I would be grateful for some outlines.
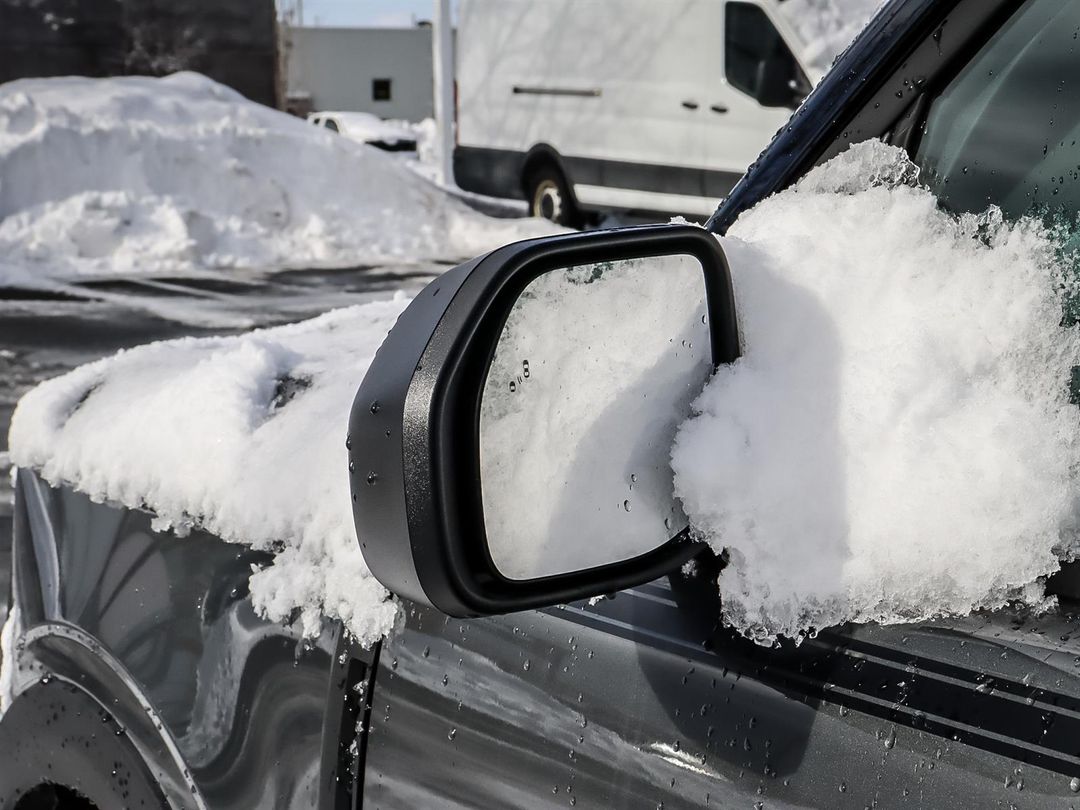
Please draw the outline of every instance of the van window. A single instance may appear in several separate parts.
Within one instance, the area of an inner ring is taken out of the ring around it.
[[[809,83],[789,48],[764,11],[756,5],[740,2],[727,2],[725,10],[725,72],[727,80],[733,87],[751,96],[765,107],[796,107],[810,90]]]
[[[324,121],[324,127],[334,132],[339,132],[339,128],[337,123],[334,119],[330,118],[326,118]]]
[[[1080,18],[1080,5],[1064,0],[1033,0],[1013,16],[932,102],[915,161],[922,167],[921,180],[930,186],[947,209],[958,212],[983,212],[990,204],[997,205],[1010,219],[1033,213],[1057,224],[1075,225],[1080,204],[1080,78],[1065,66],[1076,64]]]

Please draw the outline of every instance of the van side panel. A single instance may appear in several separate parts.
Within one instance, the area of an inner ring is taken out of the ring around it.
[[[561,156],[578,201],[586,206],[710,213],[791,111],[767,109],[727,86],[724,76],[723,29],[725,4],[719,0],[582,0],[542,3],[519,0],[462,0],[458,42],[458,152],[454,174],[462,188],[500,196],[520,196],[522,156],[537,144],[547,144]]]

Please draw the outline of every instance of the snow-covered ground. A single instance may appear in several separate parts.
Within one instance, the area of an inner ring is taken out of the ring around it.
[[[16,81],[0,86],[0,285],[34,286],[87,277],[208,273],[252,269],[337,267],[464,259],[510,241],[556,230],[545,221],[496,219],[478,213],[387,154],[246,100],[234,91],[197,74],[183,73],[159,79],[139,77],[107,79],[62,78]]]
[[[1043,606],[1042,580],[1076,552],[1079,413],[1068,401],[1069,368],[1080,363],[1080,334],[1060,328],[1062,274],[1052,238],[1034,222],[1007,225],[996,213],[958,218],[939,210],[903,152],[876,142],[858,145],[744,215],[723,242],[732,266],[744,345],[743,359],[720,370],[706,387],[673,444],[673,485],[697,534],[732,558],[720,581],[725,620],[758,641],[802,634],[843,620],[902,622],[1002,605],[1010,599]],[[375,350],[407,300],[401,297],[339,311],[306,323],[232,337],[168,342],[131,350],[42,384],[21,401],[12,423],[12,460],[102,499],[155,510],[161,526],[206,528],[228,539],[278,551],[274,565],[252,577],[253,600],[272,619],[300,608],[309,630],[324,616],[340,618],[365,642],[391,630],[397,609],[366,569],[352,530],[344,432],[353,394]],[[571,555],[580,537],[570,532],[562,540]],[[592,385],[586,370],[565,385]]]

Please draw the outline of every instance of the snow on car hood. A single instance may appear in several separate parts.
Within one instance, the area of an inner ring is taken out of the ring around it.
[[[271,620],[286,620],[299,610],[305,632],[317,634],[322,616],[341,619],[363,644],[370,644],[392,628],[397,609],[382,586],[370,575],[355,538],[347,476],[346,426],[352,398],[375,352],[409,299],[402,297],[340,310],[303,323],[231,337],[175,340],[146,345],[82,367],[38,386],[21,400],[13,416],[10,437],[12,461],[20,467],[37,469],[49,483],[70,485],[95,499],[156,512],[155,528],[183,534],[196,525],[228,540],[275,552],[273,563],[250,578],[254,607]]]
[[[1006,224],[998,211],[958,217],[942,211],[903,151],[873,140],[856,146],[740,217],[724,244],[732,269],[745,356],[719,370],[692,407],[697,413],[680,428],[672,454],[676,491],[697,533],[731,560],[719,578],[725,620],[763,643],[846,621],[906,622],[1000,606],[1011,600],[1043,605],[1043,578],[1076,553],[1079,409],[1069,402],[1070,368],[1080,364],[1079,330],[1062,328],[1063,266],[1049,233],[1035,221]]]
[[[543,220],[499,220],[477,213],[386,154],[243,98],[236,92],[196,73],[180,73],[163,78],[133,77],[94,79],[73,77],[21,80],[0,85],[0,285],[85,276],[179,273],[201,270],[303,268],[467,258],[510,241],[560,230]]]

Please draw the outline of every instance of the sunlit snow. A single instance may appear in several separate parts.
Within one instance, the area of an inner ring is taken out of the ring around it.
[[[724,243],[733,271],[745,357],[718,372],[694,405],[696,415],[682,426],[673,450],[676,491],[698,532],[732,561],[719,578],[726,621],[763,642],[846,621],[903,622],[997,606],[1015,598],[1037,605],[1044,599],[1040,581],[1076,550],[1079,410],[1069,403],[1070,368],[1080,362],[1080,332],[1062,328],[1062,270],[1050,237],[1035,221],[1006,224],[996,212],[958,218],[940,210],[903,151],[875,142],[861,143],[740,218]]]

